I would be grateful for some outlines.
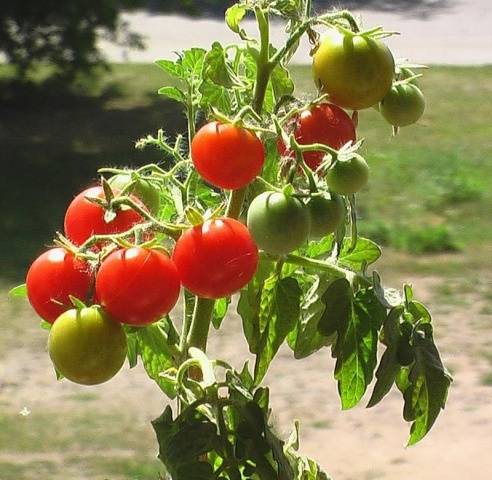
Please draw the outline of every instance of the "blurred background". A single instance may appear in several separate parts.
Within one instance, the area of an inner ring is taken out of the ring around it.
[[[54,232],[62,228],[64,210],[72,197],[95,179],[98,166],[139,165],[160,160],[158,152],[134,150],[135,140],[162,127],[171,136],[185,128],[181,110],[155,93],[170,80],[151,62],[158,58],[170,58],[180,49],[236,40],[222,22],[224,10],[233,2],[218,0],[45,0],[1,0],[0,5],[0,330],[0,480],[124,480],[156,480],[160,468],[149,421],[163,410],[164,399],[139,368],[122,372],[109,384],[90,389],[56,381],[45,349],[46,336],[25,301],[6,298],[9,287],[22,282],[31,260],[49,245]],[[378,268],[387,284],[413,283],[417,296],[429,304],[435,315],[437,341],[455,379],[448,406],[429,436],[419,446],[403,449],[408,427],[401,418],[402,401],[395,391],[373,411],[359,407],[349,412],[340,412],[329,351],[295,364],[287,350],[282,352],[268,376],[279,431],[287,431],[294,417],[303,420],[302,450],[316,458],[337,480],[468,478],[488,480],[492,475],[492,322],[492,196],[491,191],[492,165],[492,16],[488,0],[356,0],[344,2],[316,1],[319,11],[343,4],[362,16],[365,27],[383,25],[402,34],[388,40],[396,55],[433,66],[420,81],[429,106],[423,119],[393,139],[390,128],[374,110],[361,112],[359,136],[367,138],[363,152],[372,168],[371,184],[360,196],[361,231],[384,246],[384,258]],[[237,317],[233,312],[209,350],[230,360],[245,350]],[[307,45],[302,45],[294,60],[293,74],[300,95],[313,91]],[[273,43],[282,41],[282,25],[273,25]]]

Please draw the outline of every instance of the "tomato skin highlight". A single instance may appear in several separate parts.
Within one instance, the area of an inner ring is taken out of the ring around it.
[[[338,160],[333,167],[329,169],[326,175],[326,180],[331,191],[341,195],[350,195],[356,193],[360,190],[367,184],[369,176],[369,168],[365,160],[359,154],[353,154],[352,158],[345,160]]]
[[[322,40],[318,49],[313,56],[313,73],[316,84],[320,86],[324,93],[328,94],[332,102],[342,107],[353,110],[359,110],[371,107],[380,101],[384,97],[391,87],[395,69],[395,64],[392,54],[386,45],[379,40],[355,34],[342,33],[336,29],[330,29],[328,33]]]
[[[309,237],[312,240],[318,240],[335,231],[343,220],[345,211],[344,204],[340,196],[332,194],[330,199],[324,196],[314,196],[308,201],[307,206],[311,215],[311,227]]]
[[[202,127],[193,138],[192,145],[192,159],[196,169],[207,182],[222,189],[234,190],[242,188],[249,184],[262,170],[265,158],[264,146],[255,133],[240,127],[229,124],[222,124],[218,122],[211,122]]]
[[[114,320],[126,324],[136,326],[146,325],[157,321],[172,310],[178,300],[180,289],[179,275],[176,267],[167,254],[161,251],[136,247],[114,251],[104,260],[96,276],[96,295],[100,304]]]
[[[157,214],[159,212],[160,202],[160,194],[158,188],[144,178],[140,178],[136,182],[130,189],[128,193],[138,197],[142,202],[153,214]],[[122,191],[126,186],[132,182],[132,178],[131,174],[122,173],[111,177],[108,181],[111,187]]]
[[[250,231],[259,247],[268,253],[278,255],[285,255],[300,247],[307,239],[309,234],[311,221],[309,212],[306,206],[298,199],[283,193],[267,191],[259,195],[252,201],[248,211],[247,224]]]
[[[143,221],[142,216],[130,208],[121,209],[118,211],[115,219],[108,223],[104,219],[104,209],[100,206],[89,201],[85,197],[99,198],[104,199],[104,192],[102,187],[97,186],[85,190],[79,194],[73,199],[68,208],[65,215],[64,226],[65,234],[74,244],[78,245],[82,244],[93,235],[98,235],[123,233],[133,227],[134,225]],[[140,203],[139,199],[133,198],[138,203]],[[119,192],[115,190],[115,195]]]
[[[126,358],[127,350],[126,336],[120,324],[113,321],[100,307],[95,306],[78,310],[72,309],[65,312],[57,319],[50,331],[48,343],[48,350],[53,363],[57,370],[70,381],[83,385],[95,385],[103,383],[115,376],[123,365]]]
[[[336,105],[328,103],[324,103],[313,106],[310,109],[302,111],[296,121],[296,126],[294,132],[295,137],[299,144],[304,145],[319,143],[326,145],[337,150],[350,141],[355,142],[356,138],[356,130],[353,122],[350,116],[342,109]],[[325,155],[325,152],[304,152],[303,156],[305,163],[314,171],[319,167]],[[295,158],[294,154],[284,144],[280,138],[277,144],[280,154]]]
[[[415,123],[421,118],[425,110],[425,98],[421,91],[416,85],[410,84],[400,84],[394,86],[382,100],[380,104],[380,111],[382,115],[389,124],[399,127],[407,126]]]
[[[68,296],[72,296],[86,303],[91,283],[91,273],[89,265],[82,260],[76,258],[73,254],[62,248],[53,248],[43,253],[33,262],[28,271],[26,282],[28,297],[30,303],[38,315],[46,321],[52,324],[64,311],[74,308]]]
[[[229,296],[238,291],[252,279],[256,271],[258,263],[258,249],[246,226],[233,218],[220,218],[209,220],[184,232],[177,242],[172,257],[177,267],[183,286],[195,295],[204,298],[217,299]]]

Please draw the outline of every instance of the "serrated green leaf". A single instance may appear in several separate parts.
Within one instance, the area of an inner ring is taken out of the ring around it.
[[[313,284],[304,297],[301,306],[301,315],[295,333],[295,337],[291,340],[295,358],[300,359],[304,358],[314,353],[323,347],[331,345],[336,337],[336,332],[328,336],[322,334],[319,330],[319,323],[322,319],[328,307],[322,299],[323,294],[325,293],[330,284],[325,277],[320,276],[315,279]]]
[[[10,297],[27,298],[27,288],[26,284],[21,284],[11,289],[8,293]]]
[[[215,301],[214,309],[212,317],[212,323],[214,328],[219,329],[223,320],[227,313],[231,300],[230,298],[222,298]]]
[[[158,90],[158,94],[166,97],[181,103],[186,103],[187,100],[185,95],[179,88],[170,86],[166,86],[164,87],[163,87]]]
[[[201,77],[206,50],[201,48],[192,48],[183,52],[182,53],[180,63],[183,69],[183,77],[189,80],[194,78]]]
[[[157,61],[154,63],[167,73],[172,76],[176,78],[183,78],[183,69],[179,62],[179,60],[175,62],[171,60],[162,59]]]
[[[223,48],[219,42],[214,42],[210,51],[206,55],[204,60],[203,73],[202,75],[204,80],[208,80],[217,85],[227,88],[231,88],[233,84],[226,60],[226,54]]]
[[[312,242],[309,243],[306,249],[305,254],[307,257],[324,259],[331,251],[333,247],[333,243],[334,239],[333,234],[331,234],[318,241]]]
[[[254,354],[258,352],[260,340],[259,319],[260,309],[260,305],[264,284],[266,280],[270,275],[273,268],[273,263],[262,258],[258,265],[257,271],[254,278],[246,287],[241,290],[237,308],[238,313],[242,319],[243,331],[249,346],[250,352]]]
[[[288,95],[292,95],[294,91],[294,83],[290,76],[289,72],[286,68],[281,65],[277,65],[277,67],[273,71],[271,77],[271,81],[275,98],[275,103],[284,96]]]
[[[176,386],[174,381],[168,376],[161,376],[160,374],[171,368],[176,366],[170,345],[177,346],[177,334],[169,320],[166,319],[162,321],[140,329],[137,334],[138,338],[138,350],[145,369],[150,378],[154,380],[164,392],[171,398],[175,398],[176,394]]]
[[[287,335],[295,326],[300,314],[300,300],[302,292],[296,279],[290,277],[278,279],[273,287],[269,288],[266,296],[262,296],[261,305],[261,311],[260,315],[265,315],[268,311],[268,315],[263,333],[261,337],[256,359],[254,376],[256,386],[263,379],[271,362]],[[265,322],[264,318],[260,323]],[[268,307],[265,302],[269,303]]]
[[[339,255],[339,263],[355,271],[362,271],[363,265],[370,265],[378,260],[381,255],[381,250],[379,246],[370,240],[365,238],[359,237],[356,244],[355,248],[351,251],[350,242],[346,239]]]
[[[443,366],[439,353],[431,337],[425,337],[417,332],[413,339],[413,347],[415,354],[415,362],[410,370],[409,379],[410,384],[404,392],[405,407],[404,412],[406,419],[413,422],[411,427],[408,445],[413,445],[421,440],[427,434],[434,424],[441,410],[445,405],[448,391],[452,378]]]
[[[246,14],[247,11],[245,7],[239,4],[236,4],[231,7],[227,9],[225,15],[225,19],[226,23],[230,29],[234,32],[239,34],[241,32],[240,23]]]
[[[378,329],[381,319],[375,315],[374,303],[378,303],[373,294],[366,291],[362,291],[357,293],[354,299],[352,310],[347,327],[344,332],[340,332],[334,352],[337,359],[335,370],[335,377],[338,381],[338,388],[341,400],[342,409],[350,409],[359,403],[372,379],[377,362],[377,351]]]
[[[225,114],[230,114],[232,111],[230,93],[227,89],[210,81],[203,81],[199,89],[202,96],[201,98],[200,105],[204,108],[213,107]]]
[[[138,362],[138,356],[139,352],[138,347],[138,340],[136,334],[127,334],[127,356],[130,368],[134,368]]]
[[[353,294],[349,281],[343,277],[335,280],[329,284],[322,296],[321,301],[326,306],[318,323],[318,331],[327,338],[335,333],[342,334],[346,329],[352,313],[352,302]]]
[[[370,408],[378,404],[391,389],[395,381],[397,375],[401,368],[397,360],[397,352],[395,346],[387,348],[382,357],[378,368],[375,375],[377,379],[377,381],[375,385],[370,399],[366,408]]]

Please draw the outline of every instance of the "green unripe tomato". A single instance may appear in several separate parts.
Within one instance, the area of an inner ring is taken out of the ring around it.
[[[335,231],[343,220],[345,211],[343,201],[340,196],[333,194],[332,193],[331,198],[326,196],[315,196],[311,197],[307,204],[311,215],[311,220],[310,239],[315,240],[320,239]]]
[[[73,309],[69,310],[60,315],[51,328],[48,343],[49,353],[55,367],[63,376],[75,383],[86,385],[95,385],[103,383],[112,378],[121,368],[125,360],[127,352],[126,336],[121,325],[115,322],[108,317],[102,308],[96,306],[79,310]]]
[[[283,255],[290,253],[305,243],[309,235],[311,220],[309,210],[299,199],[282,193],[267,191],[256,197],[252,202],[248,210],[247,225],[259,248],[270,254]]]
[[[422,116],[425,110],[425,100],[424,96],[419,88],[412,84],[395,84],[381,102],[380,107],[380,111],[384,118],[392,125],[398,127],[408,126],[417,122]]]
[[[130,189],[127,193],[132,194],[139,198],[149,210],[150,212],[154,214],[158,213],[160,205],[160,195],[157,187],[147,180],[140,178]],[[131,174],[117,174],[109,179],[109,184],[114,187],[122,191],[132,180]]]
[[[365,160],[359,155],[354,153],[349,159],[339,159],[332,168],[329,169],[326,175],[326,180],[328,185],[333,192],[343,195],[350,195],[359,191],[367,184],[369,176],[369,168]]]
[[[321,41],[319,47],[313,57],[313,74],[315,82],[322,90],[330,96],[330,100],[340,106],[352,110],[358,110],[368,108],[381,101],[391,87],[394,74],[394,59],[388,47],[380,40],[366,36],[342,32],[336,29],[330,29],[327,34]]]

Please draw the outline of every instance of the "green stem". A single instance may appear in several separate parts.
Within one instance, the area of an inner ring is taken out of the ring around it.
[[[257,74],[252,105],[253,110],[259,115],[261,114],[267,88],[273,68],[269,58],[269,44],[270,40],[269,23],[268,18],[265,13],[261,8],[256,8],[255,12],[258,23],[260,35],[260,50],[257,65]],[[188,337],[187,346],[200,348],[203,352],[206,349],[208,334],[215,302],[214,300],[197,297],[195,308]],[[241,189],[232,191],[229,200],[228,206],[226,212],[226,216],[232,218],[238,218],[247,192],[247,186]],[[194,124],[192,132],[194,136]],[[189,137],[191,142],[192,136]]]
[[[237,190],[233,190],[231,193],[225,215],[230,218],[234,218],[235,219],[239,218],[244,200],[247,192],[247,187],[245,187]]]
[[[211,321],[212,313],[214,308],[215,302],[214,300],[197,297],[194,311],[187,342],[187,347],[195,347],[200,349],[205,352],[207,344],[208,335]]]
[[[285,262],[288,263],[308,268],[310,268],[329,273],[336,277],[345,277],[351,272],[328,262],[304,257],[298,255],[292,254],[288,254],[285,258]]]

